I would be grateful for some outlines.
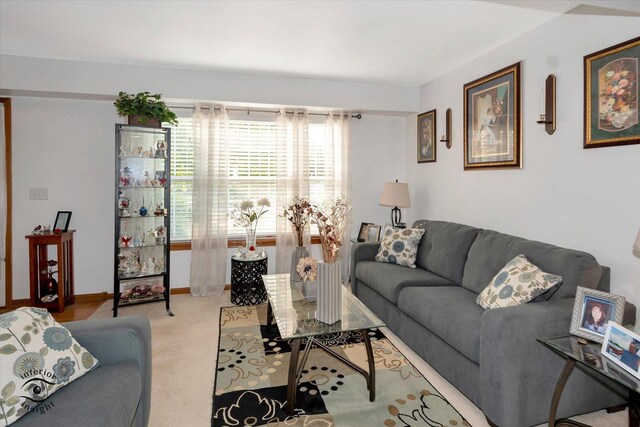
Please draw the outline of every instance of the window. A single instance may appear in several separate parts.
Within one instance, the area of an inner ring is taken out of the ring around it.
[[[246,120],[229,120],[229,211],[237,203],[243,200],[251,200],[255,203],[259,198],[267,197],[272,205],[260,220],[258,228],[258,235],[275,235],[276,217],[281,208],[275,204],[276,196],[277,151],[276,140],[276,125],[274,121]],[[172,162],[171,167],[171,241],[187,241],[191,239],[191,227],[193,171],[193,153],[192,118],[179,118],[179,125],[171,127],[172,148],[171,153]],[[333,175],[333,163],[326,160],[324,153],[324,123],[309,123],[309,153],[310,197],[312,201],[319,201],[324,196],[328,178]],[[229,236],[244,236],[244,229],[236,226],[229,219],[228,230]]]

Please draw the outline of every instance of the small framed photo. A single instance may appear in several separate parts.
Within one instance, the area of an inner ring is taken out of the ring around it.
[[[417,122],[417,163],[436,162],[436,109],[418,115]]]
[[[361,223],[361,224],[357,239],[357,242],[365,242],[367,241],[368,233],[368,226],[373,225],[372,223]]]
[[[55,230],[59,230],[62,232],[66,232],[68,229],[69,224],[72,213],[71,211],[58,211],[55,222],[54,229]]]
[[[640,335],[633,332],[612,321],[609,321],[601,351],[604,356],[626,371],[630,373],[636,378],[640,378]]]
[[[380,225],[374,225],[372,224],[368,226],[367,231],[367,242],[378,242],[380,237],[381,227]]]
[[[576,293],[571,325],[570,333],[597,342],[602,343],[606,332],[608,322],[611,321],[621,323],[623,317],[625,298],[621,296],[582,287],[578,287]]]

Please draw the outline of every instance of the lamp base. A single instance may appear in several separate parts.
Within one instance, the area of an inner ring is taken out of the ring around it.
[[[402,222],[401,221],[402,217],[401,214],[401,210],[396,205],[391,211],[391,222],[393,227],[400,228],[406,228],[406,224]]]

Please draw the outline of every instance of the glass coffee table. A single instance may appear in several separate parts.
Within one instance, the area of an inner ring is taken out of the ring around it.
[[[566,360],[565,366],[557,382],[550,408],[549,427],[560,426],[571,426],[590,427],[585,424],[567,419],[556,420],[558,405],[565,385],[576,363],[587,368],[590,372],[607,377],[629,390],[628,404],[629,408],[629,426],[638,426],[640,418],[640,380],[628,373],[601,354],[601,344],[590,341],[585,344],[580,344],[577,336],[566,335],[552,338],[537,338],[539,342],[562,357]]]
[[[386,325],[347,289],[343,289],[342,302],[342,313],[341,320],[331,325],[315,320],[316,302],[305,299],[296,285],[290,282],[289,274],[262,275],[268,295],[267,325],[270,326],[274,317],[282,339],[291,341],[291,353],[288,372],[287,391],[287,412],[293,415],[297,385],[312,347],[316,346],[352,368],[365,377],[369,394],[369,400],[373,402],[375,398],[375,371],[373,354],[368,329],[382,327]],[[360,331],[367,354],[368,364],[368,371],[348,360],[324,344],[318,337],[327,334],[333,334],[348,331]],[[300,352],[304,340],[304,351]]]

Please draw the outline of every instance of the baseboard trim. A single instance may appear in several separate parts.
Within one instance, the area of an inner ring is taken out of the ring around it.
[[[114,295],[113,293],[103,292],[96,293],[82,294],[75,295],[75,302],[80,303],[100,301],[104,301],[108,300],[113,299]],[[16,299],[12,300],[12,307],[16,308],[30,305],[30,298],[24,299]],[[190,294],[191,292],[190,287],[171,288],[171,295]],[[225,287],[225,290],[230,290],[231,287],[228,283]],[[11,307],[6,307],[4,308],[8,309]]]

